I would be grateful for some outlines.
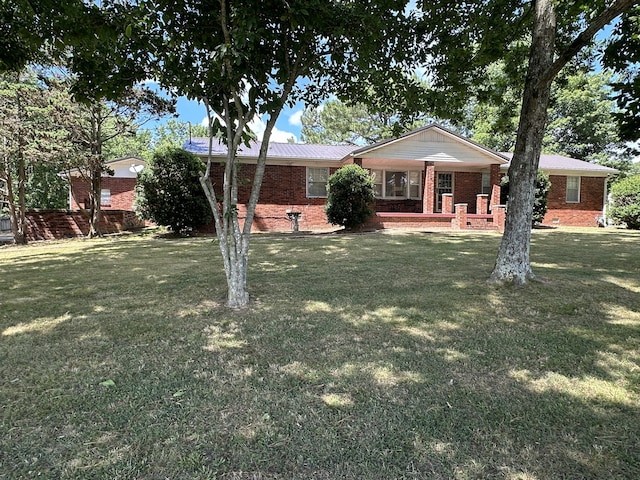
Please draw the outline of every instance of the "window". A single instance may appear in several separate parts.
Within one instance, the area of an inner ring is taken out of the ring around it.
[[[407,171],[385,171],[385,197],[391,198],[396,197],[405,197],[407,194]]]
[[[420,198],[421,172],[415,171],[409,171],[409,198]]]
[[[374,182],[374,190],[376,198],[393,198],[397,199],[404,198],[408,198],[417,199],[421,198],[421,191],[422,171],[403,171],[381,170],[373,169],[370,171]]]
[[[566,203],[578,203],[580,200],[580,177],[574,176],[567,176],[566,199]]]
[[[101,195],[100,202],[101,206],[109,206],[111,203],[111,194],[110,189],[102,189],[101,191]]]
[[[491,184],[491,177],[490,173],[482,173],[482,182],[481,193],[484,194],[491,194],[492,187]]]
[[[325,167],[307,167],[307,197],[327,197],[327,183],[329,175],[329,169]]]
[[[377,199],[383,196],[383,186],[384,182],[383,177],[383,170],[372,170],[371,173],[374,183],[374,192]]]

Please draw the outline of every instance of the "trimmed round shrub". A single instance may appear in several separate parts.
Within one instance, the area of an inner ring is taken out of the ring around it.
[[[138,177],[136,188],[136,212],[141,218],[152,221],[159,225],[168,226],[174,233],[181,234],[188,233],[209,222],[212,217],[212,213],[199,179],[206,168],[200,158],[185,150],[177,148],[167,148],[154,153],[153,157],[148,167],[144,169]]]
[[[328,184],[327,201],[325,207],[328,222],[334,225],[341,225],[348,229],[352,229],[363,225],[373,212],[371,206],[375,200],[373,179],[367,170],[355,164],[350,164],[341,168],[328,178]]]
[[[620,180],[611,186],[611,200],[608,213],[612,220],[617,224],[624,224],[627,228],[636,230],[640,229],[640,174]]]

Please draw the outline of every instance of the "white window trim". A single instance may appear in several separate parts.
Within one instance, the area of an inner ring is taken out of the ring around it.
[[[100,205],[103,206],[110,206],[111,204],[111,190],[109,189],[101,189],[100,201]],[[103,200],[107,200],[105,198],[108,194],[108,202],[104,202]]]
[[[581,177],[579,176],[567,176],[565,198],[566,203],[580,203],[581,193]],[[576,178],[577,180],[577,200],[569,200],[569,178]]]
[[[369,168],[371,174],[374,170],[382,172],[382,181],[381,185],[382,195],[376,197],[377,199],[390,200],[418,200],[422,199],[423,185],[423,171],[421,170],[386,169],[382,168]],[[400,172],[405,172],[407,177],[407,182],[405,194],[404,196],[385,196],[386,188],[386,175],[387,171]],[[409,196],[410,190],[410,173],[414,172],[418,174],[418,196],[414,197]]]
[[[327,194],[323,195],[310,195],[309,190],[309,169],[325,169],[327,173],[327,180],[330,175],[330,171],[329,167],[313,167],[307,166],[305,172],[305,179],[306,197],[309,198],[327,198]]]

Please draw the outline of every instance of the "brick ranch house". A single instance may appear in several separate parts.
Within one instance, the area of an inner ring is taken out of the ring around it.
[[[504,209],[497,206],[500,202],[500,178],[506,173],[511,154],[495,152],[445,128],[431,124],[400,136],[365,147],[278,143],[270,143],[262,188],[253,227],[254,231],[291,231],[292,225],[288,212],[300,212],[299,229],[304,230],[330,230],[336,228],[328,223],[324,211],[327,178],[344,164],[356,163],[369,170],[374,176],[376,194],[375,213],[368,226],[377,228],[418,227],[470,228],[499,230],[503,227]],[[543,155],[539,165],[550,177],[552,184],[544,225],[597,226],[596,218],[602,217],[607,194],[606,179],[617,170],[574,159],[552,155]],[[137,174],[145,165],[144,160],[134,157],[125,157],[108,163],[115,175],[102,177],[102,208],[106,213],[110,210],[133,210],[134,188]],[[243,167],[240,171],[241,178],[252,179],[261,142],[254,142],[248,147],[242,146],[237,154]],[[212,172],[214,187],[221,189],[226,146],[214,143],[213,157],[216,163]],[[194,138],[183,147],[205,160],[208,153],[208,138]],[[84,206],[88,203],[87,186],[72,172],[72,186],[77,200]],[[250,182],[241,182],[239,197],[239,215],[242,220],[249,196]],[[70,209],[78,208],[74,195],[70,195]]]
[[[436,124],[431,124],[398,137],[364,147],[302,144],[270,143],[262,188],[253,227],[257,231],[286,231],[292,228],[287,212],[300,212],[299,227],[303,230],[320,230],[336,228],[327,223],[324,211],[327,178],[344,164],[357,163],[374,175],[376,196],[375,213],[368,226],[382,228],[405,227],[426,227],[502,229],[505,209],[498,207],[500,196],[500,178],[506,174],[511,154],[495,152]],[[540,166],[550,177],[552,185],[549,195],[549,207],[543,225],[597,226],[597,218],[602,217],[607,195],[606,179],[617,170],[574,159],[553,155],[542,155]],[[242,165],[241,174],[252,179],[261,142],[253,142],[249,148],[242,146],[237,154]],[[214,187],[221,188],[226,146],[214,143],[213,156],[219,165],[211,171]],[[208,138],[194,138],[183,147],[206,160],[208,152]],[[251,183],[239,190],[239,215],[243,217]]]

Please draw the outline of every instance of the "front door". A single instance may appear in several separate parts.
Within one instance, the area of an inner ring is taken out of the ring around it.
[[[436,212],[442,212],[442,195],[446,193],[453,193],[453,173],[443,173],[437,172],[436,189],[436,193],[437,197],[436,202]]]

